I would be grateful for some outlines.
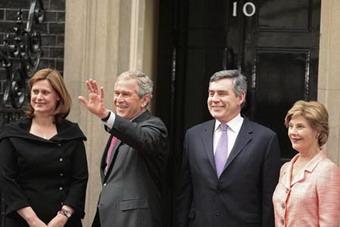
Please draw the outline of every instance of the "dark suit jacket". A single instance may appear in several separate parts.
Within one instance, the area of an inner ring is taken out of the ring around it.
[[[150,112],[146,111],[131,122],[116,115],[114,125],[110,131],[111,135],[104,152],[101,165],[101,174],[103,186],[98,205],[101,227],[162,227],[161,212],[161,196],[163,176],[165,170],[168,153],[167,131],[165,126],[161,120],[151,115]],[[116,149],[113,157],[114,158],[105,177],[104,172],[106,155],[112,135],[116,136],[121,142]]]
[[[185,137],[183,159],[183,163],[178,190],[177,202],[176,227],[251,227],[274,227],[274,220],[272,202],[272,195],[278,180],[280,164],[280,154],[278,140],[276,134],[267,128],[244,118],[244,121],[224,169],[218,180],[214,161],[213,146],[214,120],[209,121],[196,126],[188,130]]]

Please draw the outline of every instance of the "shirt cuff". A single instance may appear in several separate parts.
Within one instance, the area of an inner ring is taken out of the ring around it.
[[[115,113],[114,114],[111,110],[110,113],[110,115],[108,119],[107,120],[103,122],[105,126],[109,128],[110,129],[112,129],[113,125],[115,121],[116,116]]]

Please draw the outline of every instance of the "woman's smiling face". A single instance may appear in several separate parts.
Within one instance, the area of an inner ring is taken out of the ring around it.
[[[319,147],[318,142],[318,131],[311,127],[310,123],[302,116],[301,115],[297,115],[297,116],[292,117],[288,125],[288,135],[292,145],[293,149],[299,152],[307,152],[311,150]]]
[[[47,80],[39,80],[33,84],[31,91],[31,96],[30,103],[32,107],[34,110],[34,114],[41,114],[54,115],[55,110],[58,102],[60,98],[56,92],[52,87],[49,81]]]

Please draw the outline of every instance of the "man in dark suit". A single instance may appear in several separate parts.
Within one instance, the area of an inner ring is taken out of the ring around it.
[[[182,165],[178,189],[175,227],[274,227],[274,220],[272,202],[272,195],[278,180],[280,164],[280,153],[278,139],[273,131],[263,126],[242,117],[240,113],[246,97],[247,85],[245,77],[237,70],[224,70],[215,73],[210,79],[207,104],[210,113],[214,119],[195,126],[187,130],[185,138]]]
[[[108,141],[102,158],[100,171],[103,185],[98,204],[96,216],[92,226],[111,227],[115,226],[120,227],[159,227],[163,226],[161,215],[161,198],[163,175],[165,170],[168,153],[167,134],[167,130],[163,122],[158,118],[152,115],[147,109],[152,97],[152,81],[144,73],[137,71],[128,71],[119,75],[114,87],[114,100],[115,112],[109,111],[104,105],[104,98],[103,87],[99,88],[95,80],[86,81],[86,83],[89,95],[88,100],[81,96],[79,98],[86,108],[101,119],[105,125],[105,129],[111,134]]]

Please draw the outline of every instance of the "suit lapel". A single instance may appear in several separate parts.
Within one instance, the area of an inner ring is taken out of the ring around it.
[[[216,170],[214,158],[213,145],[213,140],[214,130],[215,120],[212,120],[207,124],[202,133],[200,138],[203,144],[203,149],[206,154],[208,157],[209,162],[216,173]]]
[[[253,129],[251,126],[250,122],[245,117],[242,126],[238,135],[235,142],[234,146],[231,151],[226,163],[225,166],[224,170],[227,168],[249,142],[252,140],[253,136]]]
[[[113,174],[111,173],[115,171],[116,171],[117,168],[119,168],[119,163],[116,163],[116,160],[119,154],[119,147],[124,143],[121,141],[119,141],[115,149],[113,157],[106,175],[104,175],[104,171],[106,159],[106,157],[110,143],[111,140],[113,135],[111,135],[107,143],[104,154],[102,158],[102,165],[104,168],[102,167],[101,170],[102,178],[104,182],[107,181],[108,177]],[[150,113],[149,111],[145,111],[132,121],[132,122],[136,122],[138,123],[143,121],[149,118],[151,114]],[[124,159],[128,152],[123,152],[124,154],[124,156],[119,158],[121,158]],[[113,167],[116,166],[115,168]]]
[[[297,175],[291,182],[291,186],[292,186],[298,182],[304,180],[306,177],[306,172],[312,173],[315,168],[322,160],[322,159],[326,158],[324,151],[321,151],[320,153],[316,155],[313,159],[309,161],[306,165]],[[298,155],[297,155],[292,159],[291,164],[290,174],[292,177],[292,172],[293,164],[297,158]]]
[[[285,190],[289,190],[291,185],[291,174],[292,166],[292,162],[287,162],[289,163],[284,164],[282,167],[280,175],[280,179],[279,182],[287,189]]]
[[[112,138],[112,135],[110,135],[105,147],[103,154],[101,158],[100,170],[100,174],[102,181],[104,181],[104,177],[105,177],[104,171],[106,164],[106,158],[109,146],[110,146],[110,142]]]

